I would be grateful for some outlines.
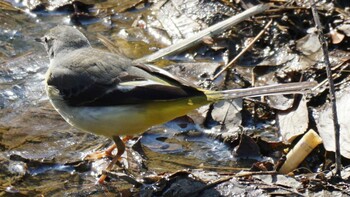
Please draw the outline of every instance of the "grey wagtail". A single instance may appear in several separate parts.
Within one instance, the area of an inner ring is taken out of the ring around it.
[[[78,30],[69,26],[57,26],[49,31],[45,36],[36,40],[44,44],[50,60],[50,64],[46,76],[46,91],[51,103],[61,116],[71,125],[82,130],[112,138],[115,144],[109,151],[116,147],[119,151],[106,170],[110,170],[115,163],[119,160],[125,149],[124,143],[119,136],[128,136],[141,133],[152,126],[164,123],[189,112],[201,106],[221,100],[245,97],[299,92],[315,86],[315,82],[306,82],[272,85],[251,88],[216,91],[207,90],[198,88],[185,80],[177,77],[162,69],[151,65],[135,64],[129,59],[116,54],[93,48],[86,37]],[[103,182],[107,175],[103,174],[98,182]]]

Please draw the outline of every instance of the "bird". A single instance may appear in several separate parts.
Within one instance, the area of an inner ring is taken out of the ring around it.
[[[202,89],[183,79],[170,73],[163,69],[150,64],[137,63],[121,55],[92,47],[86,36],[74,27],[66,25],[59,25],[49,30],[43,37],[35,39],[44,45],[50,61],[45,78],[45,90],[52,105],[65,121],[74,127],[87,132],[111,138],[116,143],[105,152],[110,154],[115,147],[118,151],[98,180],[99,184],[105,182],[106,174],[121,157],[125,150],[125,142],[128,138],[121,139],[121,136],[131,136],[143,133],[150,127],[164,123],[181,116],[185,115],[191,111],[204,105],[210,104],[218,101],[244,97],[252,97],[265,95],[301,92],[315,86],[315,82],[308,81],[295,83],[279,84],[248,88],[217,91]]]

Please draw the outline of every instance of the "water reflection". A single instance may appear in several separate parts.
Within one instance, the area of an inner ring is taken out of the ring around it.
[[[43,185],[47,185],[46,194],[60,193],[55,186],[63,188],[63,183],[69,180],[68,189],[79,188],[70,192],[79,192],[81,185],[86,184],[94,185],[96,176],[107,163],[109,159],[104,159],[92,162],[82,161],[82,157],[88,153],[107,147],[112,142],[104,137],[95,136],[81,132],[71,127],[61,119],[48,102],[44,89],[43,81],[49,61],[42,46],[33,40],[42,36],[49,29],[59,24],[75,24],[87,35],[94,45],[104,48],[95,37],[97,32],[106,36],[120,47],[123,53],[132,58],[137,58],[170,44],[172,39],[159,28],[154,16],[148,8],[151,4],[147,3],[134,6],[127,1],[120,6],[118,1],[110,1],[99,3],[92,1],[85,3],[66,1],[58,1],[45,3],[40,1],[9,1],[11,5],[0,14],[0,19],[5,22],[0,24],[0,151],[0,156],[4,161],[0,166],[5,171],[0,176],[5,178],[0,181],[1,185],[13,185],[17,187],[9,187],[7,191],[16,193],[25,190],[34,195],[39,194],[27,188]],[[170,172],[186,168],[198,168],[201,164],[217,166],[233,165],[234,160],[231,155],[231,150],[222,143],[202,134],[203,130],[195,124],[181,123],[174,121],[163,126],[155,127],[144,135],[141,142],[145,146],[149,172]],[[194,61],[194,54],[181,54],[176,57],[168,58]],[[139,23],[137,27],[132,24],[142,17],[146,24]],[[204,57],[208,48],[204,47],[199,55]],[[151,27],[146,26],[152,22],[156,23]],[[18,177],[17,181],[7,177]],[[216,57],[220,56],[220,51],[215,53]],[[194,104],[189,100],[189,105]],[[127,9],[129,5],[133,9]],[[194,32],[186,31],[190,34]]]

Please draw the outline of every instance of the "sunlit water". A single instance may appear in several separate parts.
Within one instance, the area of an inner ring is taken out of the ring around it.
[[[123,39],[130,42],[120,47],[124,48],[128,47],[132,48],[123,52],[137,59],[140,54],[150,53],[155,49],[170,44],[169,38],[159,33],[154,39],[155,31],[141,31],[133,26],[133,22],[142,14],[150,18],[154,16],[146,9],[148,5],[131,11],[118,13],[113,11],[114,7],[103,11],[115,13],[101,17],[74,15],[74,6],[63,1],[57,1],[59,6],[52,5],[43,9],[33,1],[10,1],[14,10],[5,10],[0,16],[4,23],[0,23],[0,127],[1,157],[8,161],[8,174],[15,176],[29,175],[23,187],[47,184],[54,185],[62,180],[76,181],[76,174],[83,176],[89,184],[94,184],[97,175],[109,160],[105,159],[99,161],[81,163],[83,156],[96,150],[101,150],[111,144],[111,141],[105,138],[83,133],[71,127],[61,119],[49,103],[44,88],[45,73],[49,62],[43,47],[33,39],[43,36],[47,30],[59,24],[77,24],[96,47],[104,47],[96,39],[96,33],[100,33],[116,41]],[[241,166],[232,155],[232,150],[225,144],[206,135],[202,127],[194,124],[188,124],[186,128],[179,127],[176,122],[153,128],[144,135],[141,142],[145,147],[153,153],[146,151],[150,171],[165,172],[173,172],[181,169],[206,167]],[[201,57],[206,60],[221,61],[221,51],[207,53],[205,47],[199,49],[198,53],[182,54],[170,57],[171,60],[192,61]],[[96,14],[100,11],[95,7],[102,6],[108,6],[108,2],[96,6],[78,5],[78,9],[86,9]],[[8,181],[13,184],[9,178],[4,178],[4,182]],[[137,48],[142,43],[143,48]],[[9,177],[5,173],[2,177]],[[13,187],[8,191],[15,191]],[[188,132],[193,132],[189,136]]]

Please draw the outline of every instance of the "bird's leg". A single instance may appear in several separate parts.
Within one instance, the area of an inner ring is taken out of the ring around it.
[[[98,151],[87,155],[84,159],[85,160],[94,160],[92,161],[96,160],[106,157],[112,157],[112,153],[115,148],[117,147],[116,144],[113,144],[104,151]]]
[[[118,162],[120,160],[122,155],[125,151],[125,142],[132,138],[129,136],[125,136],[122,141],[119,136],[113,136],[113,140],[118,151],[117,153],[109,165],[106,167],[105,171],[110,171],[117,161]],[[98,182],[101,184],[102,184],[107,176],[105,172],[104,171],[100,178]]]
[[[117,147],[115,143],[109,147],[104,151],[105,155],[105,156],[109,157],[113,156],[112,155],[113,150]]]

